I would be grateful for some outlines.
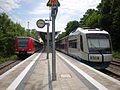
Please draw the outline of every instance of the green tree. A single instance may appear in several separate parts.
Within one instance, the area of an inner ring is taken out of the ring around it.
[[[66,28],[65,29],[66,33],[65,31],[66,35],[69,35],[72,31],[77,29],[79,26],[79,22],[77,21],[72,21],[68,22]]]
[[[100,13],[99,26],[100,24],[101,29],[104,29],[108,31],[109,32],[110,32],[112,25],[112,1],[114,0],[102,0],[99,6],[98,5],[98,9]]]
[[[112,10],[113,14],[113,18],[112,23],[111,34],[113,45],[114,50],[118,50],[117,51],[119,50],[120,52],[120,0],[113,0],[113,10],[112,8],[113,12]]]
[[[120,38],[119,40],[120,36],[119,34],[120,32],[120,0],[102,0],[100,4],[98,5],[98,9],[100,13],[100,15],[99,24],[101,28],[106,30],[110,33],[112,38],[113,48],[115,50],[119,50],[120,52],[120,46],[119,48],[120,44]]]
[[[76,30],[79,26],[79,22],[77,21],[70,21],[69,23],[68,21],[66,28],[65,27],[65,32],[62,32],[62,33],[58,35],[57,40],[58,40],[68,35],[74,30]]]
[[[113,49],[118,51],[119,50],[120,52],[120,34],[119,36],[120,32],[120,0],[101,0],[101,2],[97,7],[98,10],[90,9],[88,9],[86,13],[85,12],[85,16],[84,14],[82,19],[81,17],[80,23],[80,27],[97,27],[105,30],[109,32],[111,36],[112,39]]]
[[[15,38],[21,36],[28,36],[28,35],[36,39],[38,39],[38,35],[36,34],[36,30],[34,29],[30,32],[29,32],[19,24],[17,23],[13,23],[15,22],[11,21],[7,15],[8,14],[3,13],[1,14],[0,15],[0,57],[7,57],[13,55],[15,50]]]
[[[57,40],[58,40],[66,36],[66,32],[62,32],[62,33],[58,35]]]
[[[85,14],[85,16],[84,14],[82,19],[81,17],[80,23],[80,27],[99,27],[98,21],[100,16],[97,10],[93,9],[88,9]]]

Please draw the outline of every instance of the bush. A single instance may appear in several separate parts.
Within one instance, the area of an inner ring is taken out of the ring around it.
[[[4,57],[0,57],[0,63],[2,63],[6,61],[11,60],[17,58],[17,56],[16,55],[12,55],[14,56],[3,58]]]
[[[113,57],[116,58],[120,59],[120,52],[116,51],[113,51]]]

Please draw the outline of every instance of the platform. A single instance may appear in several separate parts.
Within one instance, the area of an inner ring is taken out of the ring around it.
[[[120,81],[119,81],[108,76],[86,65],[66,55],[59,52],[56,52],[56,71],[57,79],[56,81],[52,81],[52,69],[51,71],[52,63],[52,57],[51,59],[52,54],[50,52],[49,57],[49,59],[46,59],[46,53],[44,52],[40,53],[36,53],[27,59],[22,62],[18,65],[14,67],[10,70],[4,74],[0,76],[0,90],[120,90]]]

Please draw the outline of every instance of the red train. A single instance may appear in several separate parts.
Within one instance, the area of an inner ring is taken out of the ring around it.
[[[42,44],[37,40],[36,40],[31,37],[25,36],[27,37],[18,37],[16,38],[15,47],[15,51],[16,55],[20,58],[28,56],[32,54],[36,51],[42,48]]]

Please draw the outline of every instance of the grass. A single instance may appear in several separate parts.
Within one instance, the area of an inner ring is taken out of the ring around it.
[[[120,59],[120,52],[116,51],[113,51],[113,57],[116,58]]]
[[[0,57],[0,63],[2,63],[6,61],[11,60],[17,57],[16,55],[12,55],[14,56],[3,58],[4,57]]]

